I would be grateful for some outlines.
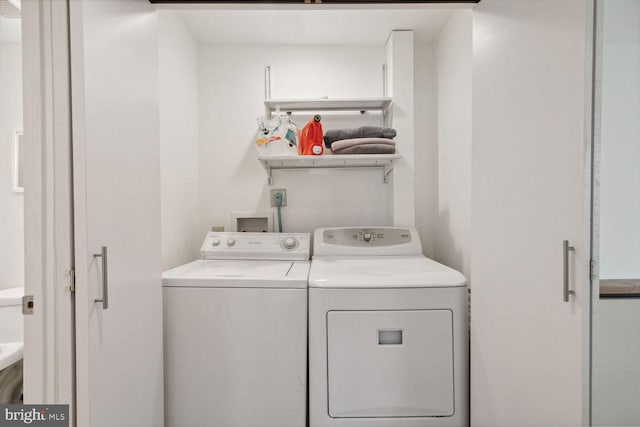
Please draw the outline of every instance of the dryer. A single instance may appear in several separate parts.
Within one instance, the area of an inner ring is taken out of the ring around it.
[[[170,427],[222,426],[227,427],[302,427],[306,424],[307,368],[307,283],[309,267],[310,234],[278,233],[221,233],[209,232],[201,248],[202,258],[163,273],[165,373],[165,426]]]
[[[468,333],[466,280],[462,274],[424,256],[417,231],[411,228],[385,227],[320,228],[314,232],[314,249],[309,278],[309,397],[310,427],[359,427],[467,426],[469,422],[468,395]]]

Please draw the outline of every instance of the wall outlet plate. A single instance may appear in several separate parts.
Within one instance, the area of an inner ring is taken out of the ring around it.
[[[270,189],[270,206],[272,207],[276,207],[275,196],[278,192],[282,194],[282,207],[287,206],[287,204],[286,189]]]

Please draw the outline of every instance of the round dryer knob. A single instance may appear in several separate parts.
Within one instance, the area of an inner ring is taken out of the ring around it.
[[[227,245],[229,246],[233,246],[236,242],[235,239],[231,238],[230,237],[227,241]]]
[[[285,238],[282,242],[282,247],[287,250],[292,250],[298,247],[299,243],[297,239],[292,237],[287,237],[289,238]]]
[[[363,234],[363,240],[366,242],[370,242],[372,238],[372,234],[368,232],[367,232]]]
[[[220,238],[214,238],[212,241],[212,245],[214,246],[218,246],[221,242]]]

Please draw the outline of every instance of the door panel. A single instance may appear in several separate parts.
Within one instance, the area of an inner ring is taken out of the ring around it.
[[[77,288],[77,381],[78,425],[95,427],[130,426],[163,426],[163,387],[162,314],[160,237],[160,174],[159,170],[157,22],[156,13],[146,0],[113,1],[109,0],[71,1],[71,45],[74,137],[74,170]],[[107,269],[109,307],[105,309],[96,299],[103,298],[103,268]],[[94,256],[104,246],[108,248],[108,263]]]
[[[454,360],[453,313],[450,309],[436,310],[334,311],[327,312],[327,356],[328,412],[332,418],[411,417],[450,417],[454,415]]]
[[[595,129],[594,146],[598,160],[594,169],[594,232],[593,249],[598,268],[598,283],[594,286],[593,305],[592,379],[592,421],[595,426],[640,426],[640,363],[640,335],[637,329],[640,319],[640,228],[637,223],[640,213],[640,170],[637,165],[640,158],[640,124],[638,117],[640,110],[640,3],[636,0],[602,0],[597,3],[596,55],[594,125]]]
[[[24,100],[24,141],[25,233],[25,294],[34,296],[34,313],[24,317],[24,401],[31,404],[46,403],[70,404],[71,419],[73,423],[73,296],[70,290],[70,271],[73,267],[71,193],[71,132],[70,121],[68,13],[66,1],[42,0],[21,3]]]
[[[589,305],[589,296],[584,294],[586,266],[589,255],[588,244],[583,245],[584,203],[584,148],[585,2],[581,0],[484,0],[474,11],[473,82],[472,228],[471,303],[471,425],[476,426],[538,426],[561,425],[574,426],[582,424],[582,308]],[[563,260],[562,243],[566,238],[575,249],[570,255],[570,286],[576,293],[563,303]]]

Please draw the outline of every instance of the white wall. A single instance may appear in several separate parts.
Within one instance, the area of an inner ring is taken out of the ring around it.
[[[14,136],[16,131],[22,131],[22,69],[21,42],[0,42],[0,235],[2,239],[0,246],[0,289],[15,287],[24,285],[24,204],[23,193],[13,193]]]
[[[384,46],[288,46],[200,45],[200,213],[200,232],[205,232],[212,224],[224,225],[226,230],[231,230],[230,215],[232,211],[252,211],[270,209],[266,174],[258,162],[254,141],[257,117],[264,114],[264,66],[272,66],[272,98],[309,98],[326,96],[334,98],[365,97],[382,97],[382,66],[385,62]],[[310,232],[316,227],[350,225],[387,225],[392,220],[387,205],[391,195],[391,185],[382,183],[382,173],[379,169],[367,170],[345,170],[275,171],[273,188],[287,189],[288,205],[282,211],[285,232]],[[357,126],[366,124],[381,125],[381,117],[368,113],[349,117],[323,115],[324,131],[332,127]],[[294,117],[300,128],[305,124],[307,118]]]
[[[187,262],[199,257],[199,247],[204,235],[198,228],[199,184],[198,174],[199,134],[199,91],[198,45],[177,15],[170,11],[159,11],[159,20],[160,139],[161,149],[161,203],[162,225],[162,266],[164,270]]]
[[[600,278],[612,279],[619,278],[640,278],[640,191],[640,168],[638,164],[640,156],[640,88],[640,4],[637,0],[603,1],[603,45],[601,141],[600,184]]]
[[[435,258],[437,252],[436,247],[436,220],[438,212],[437,202],[438,154],[437,111],[436,61],[434,43],[416,42],[415,47],[414,67],[415,109],[414,138],[415,142],[414,150],[415,160],[415,226],[420,235],[424,253],[431,258]]]
[[[463,273],[468,280],[471,276],[470,268],[471,196],[471,99],[472,59],[472,13],[469,9],[455,12],[442,30],[436,43],[437,61],[438,132],[437,163],[437,198],[438,214],[435,227],[436,231],[435,259]]]

